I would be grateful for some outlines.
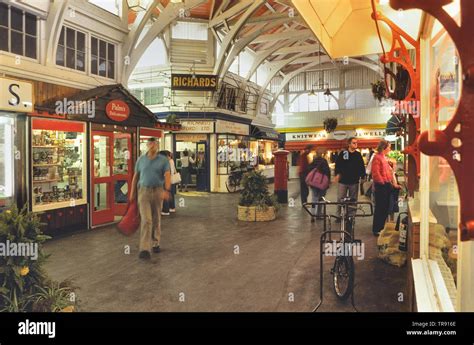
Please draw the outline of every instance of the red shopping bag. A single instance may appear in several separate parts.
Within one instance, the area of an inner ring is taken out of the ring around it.
[[[126,212],[122,219],[117,226],[120,232],[127,236],[131,235],[139,228],[140,224],[140,216],[137,203],[136,201],[130,201],[127,207]]]

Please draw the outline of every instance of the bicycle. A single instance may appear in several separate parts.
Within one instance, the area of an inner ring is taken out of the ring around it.
[[[225,184],[227,189],[229,193],[234,193],[240,190],[240,185],[244,174],[250,170],[248,168],[236,167],[231,167],[231,172]]]
[[[342,300],[346,300],[350,295],[352,305],[355,310],[353,289],[354,291],[355,273],[352,251],[354,244],[361,244],[361,241],[354,238],[355,222],[355,217],[368,217],[373,216],[373,205],[369,202],[357,202],[348,198],[341,199],[341,202],[331,202],[323,197],[323,201],[315,203],[304,203],[303,207],[311,216],[313,221],[314,216],[311,209],[321,205],[323,209],[324,217],[324,225],[320,240],[320,301],[313,311],[317,311],[323,301],[323,281],[324,277],[323,264],[323,246],[328,243],[335,245],[332,250],[336,250],[334,265],[330,271],[333,276],[333,286],[336,296]],[[327,207],[331,205],[341,207],[341,211],[340,216],[327,214]],[[333,218],[340,221],[340,230],[331,230],[331,219]],[[332,239],[332,234],[337,234],[341,236],[338,241]],[[370,213],[365,212],[362,205],[368,205],[370,209]],[[359,209],[363,213],[356,213]],[[347,256],[347,248],[350,248]],[[341,255],[339,250],[342,247]]]

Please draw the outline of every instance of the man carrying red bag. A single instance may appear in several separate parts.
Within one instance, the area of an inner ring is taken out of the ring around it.
[[[161,213],[163,200],[168,200],[170,195],[171,183],[170,166],[168,160],[163,156],[158,154],[158,144],[155,138],[149,138],[147,144],[148,151],[137,160],[135,167],[135,173],[132,182],[130,197],[131,202],[135,200],[138,193],[138,205],[141,219],[140,230],[139,258],[144,259],[150,259],[152,249],[154,253],[160,252],[161,222]]]

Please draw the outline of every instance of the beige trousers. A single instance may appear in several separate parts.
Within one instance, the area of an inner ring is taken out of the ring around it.
[[[144,187],[140,187],[138,191],[138,204],[141,220],[139,251],[151,251],[152,247],[159,246],[160,244],[161,230],[161,213],[163,201],[163,188],[161,187],[152,188]]]

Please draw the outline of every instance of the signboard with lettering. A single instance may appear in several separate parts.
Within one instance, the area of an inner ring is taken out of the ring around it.
[[[207,139],[207,135],[205,134],[176,134],[176,140],[178,141],[193,142],[206,141]]]
[[[182,74],[172,74],[171,79],[171,89],[174,90],[209,91],[213,91],[217,90],[218,76],[214,75],[204,75]]]
[[[214,133],[214,121],[210,121],[206,120],[205,121],[193,120],[180,120],[180,124],[182,125],[182,130],[181,128],[180,133]]]
[[[33,112],[33,87],[32,83],[6,78],[0,78],[0,110],[10,111],[17,112]]]
[[[329,134],[325,131],[320,131],[300,133],[286,133],[286,141],[294,141],[329,140],[344,140],[350,137],[356,137],[361,139],[380,138],[384,138],[386,135],[385,129],[365,129],[361,129],[351,130],[339,130]]]
[[[118,100],[113,100],[109,102],[108,102],[106,106],[106,113],[108,117],[112,120],[120,122],[124,121],[128,118],[130,114],[130,110],[128,105],[124,101]]]
[[[221,120],[216,120],[216,133],[225,133],[243,135],[248,136],[249,134],[249,125],[245,124],[227,121]]]

